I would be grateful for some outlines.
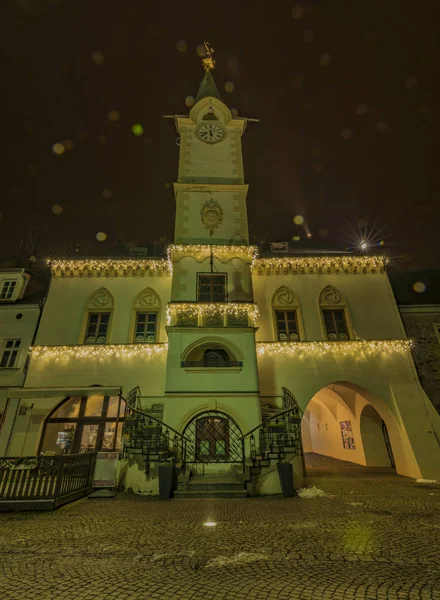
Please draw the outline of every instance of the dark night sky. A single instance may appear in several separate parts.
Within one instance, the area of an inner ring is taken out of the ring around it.
[[[146,0],[3,0],[1,42],[6,59],[3,69],[3,147],[7,154],[0,198],[0,258],[16,258],[20,240],[42,236],[40,251],[46,255],[68,253],[79,242],[81,252],[110,249],[118,243],[148,244],[173,234],[174,200],[171,183],[176,180],[178,152],[173,124],[162,115],[188,112],[184,98],[195,95],[203,72],[195,48],[206,38],[213,44],[217,62],[214,77],[225,102],[243,116],[261,118],[261,123],[250,125],[243,139],[246,179],[250,186],[248,209],[252,241],[288,240],[298,233],[291,218],[302,213],[315,240],[350,243],[359,218],[366,218],[373,236],[395,255],[409,255],[412,266],[435,267],[439,260],[439,236],[438,166],[434,161],[433,92],[437,69],[436,1],[377,0],[265,1],[205,2],[153,2]],[[61,155],[53,154],[53,144],[69,139],[75,146]],[[137,138],[130,129],[135,122],[143,125],[144,135]],[[119,111],[120,119],[113,123],[107,118],[110,110]],[[96,242],[97,231],[107,233],[106,242]],[[225,92],[225,82],[234,82],[233,93]],[[186,51],[177,50],[178,41],[186,41]],[[62,214],[53,214],[53,205],[61,205]],[[111,197],[103,197],[103,190],[111,190]]]

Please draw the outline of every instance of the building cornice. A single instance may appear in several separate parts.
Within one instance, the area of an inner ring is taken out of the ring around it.
[[[431,314],[436,313],[440,313],[440,304],[428,304],[426,305],[398,305],[399,310],[401,314],[420,313]]]
[[[250,262],[257,256],[257,246],[241,245],[211,245],[189,244],[181,244],[177,245],[168,245],[168,256],[171,261],[177,261],[186,257],[190,257],[200,262],[210,257],[212,251],[213,257],[225,263],[234,258],[238,258]]]
[[[338,341],[309,341],[287,342],[256,342],[257,355],[261,355],[278,356],[283,355],[288,356],[293,355],[320,356],[324,355],[353,356],[361,354],[368,355],[376,355],[384,353],[408,353],[414,345],[413,341],[408,339],[388,339],[384,340],[360,340]]]
[[[58,345],[44,346],[32,346],[29,350],[32,359],[41,360],[54,360],[64,362],[74,359],[79,359],[83,358],[92,359],[99,359],[120,358],[120,359],[137,357],[148,358],[166,353],[168,349],[168,343],[134,343],[132,344],[100,344],[94,345],[90,344],[63,346]]]
[[[314,274],[343,273],[341,274],[372,273],[384,273],[386,266],[389,262],[387,257],[383,256],[346,256],[292,256],[264,258],[255,258],[252,263],[252,270],[254,274],[259,275]]]
[[[50,266],[51,272],[53,277],[90,277],[94,276],[103,277],[113,277],[156,276],[170,276],[172,272],[172,265],[168,259],[133,259],[105,258],[99,259],[85,258],[79,259],[49,259],[46,263]]]
[[[184,192],[235,192],[233,193],[242,192],[247,193],[249,186],[248,184],[226,184],[218,183],[214,184],[192,183],[182,183],[174,182],[174,188],[175,192],[181,191]]]

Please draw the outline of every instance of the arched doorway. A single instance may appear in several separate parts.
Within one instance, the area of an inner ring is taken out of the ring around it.
[[[126,411],[126,402],[118,396],[105,396],[98,393],[87,397],[78,396],[66,398],[49,415],[45,422],[39,448],[39,454],[48,454],[79,453],[94,451],[117,451],[122,449],[122,427]]]
[[[389,468],[394,467],[394,458],[387,426],[391,427],[394,435],[394,440],[399,440],[398,428],[393,416],[380,400],[372,396],[368,391],[347,382],[338,382],[324,387],[316,393],[307,405],[301,427],[305,458],[306,470],[317,469],[332,473],[355,466]]]
[[[239,427],[233,419],[224,413],[217,411],[208,411],[199,414],[192,418],[185,428],[183,433],[187,440],[186,453],[186,463],[192,464],[201,463],[242,463],[243,459],[243,445],[241,439],[242,433]]]

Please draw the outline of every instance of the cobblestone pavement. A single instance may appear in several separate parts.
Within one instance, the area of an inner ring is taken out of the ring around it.
[[[0,600],[103,600],[174,599],[208,600],[363,599],[440,599],[440,485],[421,486],[408,479],[382,472],[344,468],[337,475],[316,464],[307,483],[325,491],[326,496],[317,498],[179,499],[165,501],[122,494],[114,499],[84,499],[49,513],[0,513]],[[203,526],[205,521],[216,521],[215,527]]]

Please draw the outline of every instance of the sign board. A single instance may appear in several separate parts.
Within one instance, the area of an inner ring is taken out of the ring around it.
[[[116,476],[119,454],[118,452],[99,452],[97,455],[95,470],[94,474],[93,487],[97,488],[104,487],[114,487],[116,484]]]

